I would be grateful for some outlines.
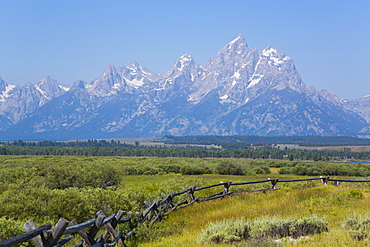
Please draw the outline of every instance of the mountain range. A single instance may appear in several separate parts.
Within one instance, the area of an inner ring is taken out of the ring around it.
[[[0,78],[0,140],[56,140],[89,139],[125,137],[155,137],[167,135],[250,135],[273,136],[351,136],[370,138],[370,96],[352,100],[340,98],[325,90],[317,91],[312,87],[306,86],[290,57],[269,46],[260,52],[256,49],[249,49],[244,37],[239,35],[220,50],[215,58],[211,58],[202,66],[196,63],[190,55],[183,54],[165,74],[156,74],[134,62],[126,66],[115,67],[111,63],[96,80],[89,82],[77,81],[70,85],[64,85],[47,76],[36,84],[28,83],[22,86],[8,84]]]

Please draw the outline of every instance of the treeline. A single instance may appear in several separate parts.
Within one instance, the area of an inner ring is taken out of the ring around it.
[[[241,158],[264,159],[278,159],[299,160],[327,161],[331,159],[370,159],[370,151],[362,152],[354,152],[349,149],[337,150],[307,150],[279,149],[266,147],[255,150],[249,149],[216,149],[194,148],[190,147],[184,148],[145,147],[141,146],[113,147],[67,147],[49,146],[45,147],[39,146],[9,146],[5,145],[0,147],[0,155],[42,155],[65,156],[104,156],[151,157],[177,157],[200,158]]]
[[[255,150],[239,149],[235,150],[223,149],[187,148],[171,148],[134,146],[117,148],[103,147],[35,147],[29,146],[25,147],[15,146],[0,146],[0,155],[43,155],[66,156],[116,156],[139,157],[145,156],[146,157],[178,157],[201,158],[211,157],[212,158],[244,158],[265,159],[270,158],[279,159],[283,159],[284,151],[282,150]]]
[[[290,174],[299,175],[316,176],[320,175],[333,176],[358,176],[365,177],[370,176],[370,166],[366,164],[359,164],[337,163],[323,163],[319,162],[311,163],[295,162],[291,162],[286,164],[279,169],[279,174]]]
[[[125,143],[121,143],[118,139],[118,141],[110,140],[111,141],[103,140],[94,140],[78,141],[80,140],[72,141],[40,141],[34,142],[28,141],[26,142],[22,140],[14,140],[16,141],[12,141],[0,142],[0,145],[6,146],[27,147],[128,147],[133,146]]]
[[[359,145],[370,145],[370,139],[364,139],[352,137],[342,136],[175,136],[165,135],[166,143],[171,144],[171,143],[178,144],[216,144],[218,145],[222,143],[233,143],[233,145],[240,145],[251,144],[255,145],[278,144],[294,144],[306,146],[335,146],[352,145],[350,146]]]

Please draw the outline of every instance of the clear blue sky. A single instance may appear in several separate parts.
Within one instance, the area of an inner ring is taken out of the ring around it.
[[[240,34],[244,35],[250,48],[256,48],[260,51],[269,44],[293,58],[305,84],[314,86],[317,90],[326,89],[343,98],[356,98],[370,94],[370,0],[253,0],[212,0],[154,1],[72,0],[0,0],[0,76],[10,84],[23,84],[27,82],[37,82],[47,75],[65,84],[71,84],[76,80],[90,81],[98,77],[109,63],[116,65],[127,65],[134,60],[154,72],[163,73],[171,67],[176,59],[184,53],[191,54],[200,65],[204,64],[208,57],[214,57],[219,49]]]

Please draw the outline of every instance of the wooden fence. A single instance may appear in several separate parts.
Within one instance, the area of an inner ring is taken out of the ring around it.
[[[176,210],[189,206],[196,202],[206,201],[224,197],[235,193],[229,190],[231,186],[235,186],[265,183],[270,183],[270,188],[260,190],[246,191],[242,192],[263,192],[277,190],[276,186],[278,182],[297,182],[319,180],[325,185],[331,180],[336,186],[343,182],[359,183],[370,182],[370,180],[343,180],[320,176],[315,178],[280,180],[277,178],[257,181],[241,182],[234,183],[231,181],[197,188],[195,185],[180,192],[173,192],[168,194],[162,193],[162,199],[158,199],[151,203],[145,201],[146,208],[143,212],[138,212],[134,214],[120,210],[116,213],[109,216],[104,215],[100,210],[95,218],[79,224],[73,220],[69,222],[65,218],[60,218],[53,230],[50,223],[37,227],[32,220],[23,225],[27,232],[18,236],[6,240],[0,241],[0,247],[13,246],[32,239],[37,247],[61,247],[72,239],[71,234],[78,234],[82,239],[75,247],[87,246],[96,247],[104,246],[105,247],[118,245],[126,247],[125,241],[132,236],[137,228],[138,224],[146,223],[150,226],[167,215]],[[212,195],[200,198],[195,196],[195,192],[216,187],[222,187],[222,191]],[[125,234],[116,230],[117,226],[121,223],[129,224],[129,232]],[[180,196],[187,193],[188,199],[175,203],[173,199]],[[100,230],[106,231],[103,234],[96,236]]]

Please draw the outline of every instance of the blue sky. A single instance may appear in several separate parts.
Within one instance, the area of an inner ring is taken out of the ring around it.
[[[196,62],[203,65],[208,57],[215,57],[217,51],[241,33],[246,38],[250,48],[264,49],[267,45],[271,45],[292,58],[305,83],[319,90],[325,89],[343,98],[356,98],[370,94],[370,1],[366,0],[345,1],[341,0],[279,0],[229,0],[145,1],[82,0],[76,1],[62,0],[0,0],[0,76],[9,84],[23,84],[27,82],[36,82],[48,75],[62,83],[71,84],[77,80],[91,81],[99,76],[108,64],[112,62],[115,66],[127,65],[134,60],[154,72],[163,73],[170,68],[178,57],[185,53],[192,55]]]

